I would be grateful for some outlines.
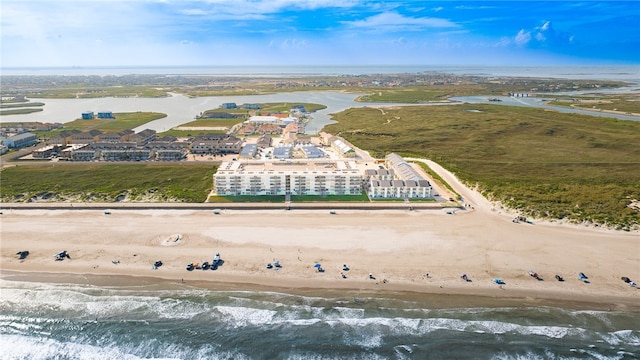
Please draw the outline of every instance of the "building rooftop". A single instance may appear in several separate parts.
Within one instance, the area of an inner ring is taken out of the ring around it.
[[[298,172],[302,174],[329,174],[337,172],[345,172],[351,174],[359,174],[356,164],[350,161],[312,160],[307,159],[303,160],[283,160],[261,161],[241,161],[223,162],[219,168],[217,173],[235,173],[242,174],[254,172],[258,173],[263,172]]]

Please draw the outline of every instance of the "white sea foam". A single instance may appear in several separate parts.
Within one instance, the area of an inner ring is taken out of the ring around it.
[[[640,347],[640,331],[625,330],[617,331],[603,335],[603,340],[607,343],[615,346],[622,345],[629,346]],[[640,349],[637,350],[640,352]]]
[[[238,327],[260,325],[270,324],[273,323],[273,319],[277,312],[272,310],[257,309],[241,307],[221,306],[216,306],[215,308],[222,316],[223,320],[226,319],[229,324]]]
[[[0,359],[4,360],[23,359],[29,359],[33,360],[59,358],[67,358],[87,360],[100,359],[120,359],[129,360],[140,359],[139,357],[125,353],[119,349],[106,346],[96,346],[92,345],[61,342],[49,339],[12,335],[0,335],[0,346],[3,350],[0,354]]]

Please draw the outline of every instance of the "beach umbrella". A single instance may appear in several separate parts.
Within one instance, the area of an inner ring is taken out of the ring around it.
[[[321,264],[317,263],[313,266],[316,268],[321,268]]]

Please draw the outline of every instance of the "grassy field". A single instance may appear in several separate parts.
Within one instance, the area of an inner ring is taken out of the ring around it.
[[[323,196],[301,195],[291,195],[291,203],[300,202],[369,202],[368,196],[364,192],[358,195],[329,195]]]
[[[112,97],[164,97],[168,96],[167,91],[163,90],[159,90],[153,86],[149,85],[140,85],[108,86],[104,87],[88,85],[86,86],[69,86],[54,88],[43,90],[27,90],[22,94],[30,98],[89,98]]]
[[[14,109],[8,109],[0,110],[0,114],[1,116],[10,115],[22,114],[26,114],[43,111],[43,109],[41,108],[16,108]]]
[[[394,109],[350,109],[333,116],[339,122],[325,127],[326,131],[340,135],[379,158],[393,151],[408,156],[431,158],[455,173],[468,184],[478,184],[484,194],[526,214],[580,222],[585,221],[627,229],[640,224],[640,212],[627,206],[634,200],[640,200],[640,122],[623,121],[534,109],[485,104],[462,104],[449,106],[419,106]]]
[[[511,79],[500,82],[491,82],[487,81],[480,83],[465,82],[457,84],[448,84],[436,85],[430,84],[414,85],[392,88],[365,88],[358,90],[367,94],[356,99],[361,102],[419,103],[438,102],[446,101],[450,96],[469,96],[478,95],[493,96],[506,95],[511,92],[544,94],[548,89],[554,91],[576,89],[589,89],[591,82],[582,80],[574,81],[560,85],[560,81],[554,81],[539,79]],[[601,88],[623,86],[625,83],[615,82],[605,82],[598,84]]]
[[[178,138],[185,137],[189,138],[194,137],[200,134],[225,134],[227,130],[178,130],[172,129],[161,133],[157,133],[157,136],[161,137],[167,135],[174,136]]]
[[[87,120],[79,119],[64,125],[65,129],[78,129],[84,131],[88,129],[96,129],[105,132],[117,132],[135,128],[151,121],[166,117],[166,114],[153,112],[133,112],[131,113],[114,113],[115,119],[97,119]]]
[[[133,129],[137,127],[145,124],[151,121],[166,117],[166,114],[153,112],[132,112],[130,113],[114,113],[115,119],[99,119],[97,118],[89,120],[77,119],[69,123],[65,123],[63,128],[45,132],[37,132],[38,136],[48,138],[56,135],[65,130],[74,130],[87,131],[95,129],[105,132],[118,132],[129,129]]]
[[[413,89],[409,88],[397,89],[381,89],[376,91],[376,89],[370,89],[370,94],[358,97],[355,101],[364,102],[386,102],[409,103],[420,103],[446,101],[448,97],[453,96],[453,94],[460,96],[471,92],[465,89],[462,93],[460,88],[453,89],[449,87],[441,87],[443,88]]]
[[[1,104],[0,102],[0,108],[3,109],[15,108],[34,107],[40,107],[45,105],[44,103],[40,102],[30,102],[26,101],[20,102],[11,102],[5,103],[4,100]]]
[[[19,166],[3,168],[0,172],[0,178],[2,179],[1,196],[3,202],[27,201],[33,197],[55,200],[62,200],[72,198],[78,201],[113,202],[125,196],[132,201],[167,201],[200,203],[205,201],[213,186],[213,175],[217,170],[217,166],[196,164],[185,165],[181,164],[110,164],[106,165],[61,163],[51,166]]]
[[[216,108],[207,110],[202,113],[203,116],[209,113],[220,113],[239,114],[243,115],[248,116],[253,113],[276,113],[280,112],[285,113],[289,112],[292,107],[296,105],[303,105],[308,112],[312,112],[326,108],[326,106],[321,104],[309,103],[292,103],[281,102],[277,103],[263,103],[259,104],[261,109],[243,109],[245,108],[228,109]]]
[[[46,105],[41,102],[31,102],[22,98],[20,99],[4,100],[0,102],[0,116],[18,114],[27,114],[36,112],[43,111],[42,106]]]
[[[581,97],[561,98],[548,102],[553,105],[569,106],[594,110],[599,110],[618,111],[628,113],[640,113],[640,99],[636,94],[624,95],[616,94],[616,95],[596,97]]]
[[[205,118],[203,119],[199,119],[186,123],[180,125],[180,127],[223,127],[228,128],[234,125],[241,123],[246,120],[243,118]]]

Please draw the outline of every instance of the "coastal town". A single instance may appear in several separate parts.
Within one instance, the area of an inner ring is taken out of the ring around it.
[[[24,128],[2,126],[3,142],[14,148],[36,147],[28,154],[18,159],[25,161],[113,162],[170,161],[221,161],[214,178],[212,195],[225,196],[251,195],[285,195],[288,202],[291,196],[362,195],[364,191],[370,199],[435,200],[436,192],[422,169],[405,161],[401,156],[391,153],[383,159],[375,159],[342,138],[323,132],[315,136],[305,134],[305,123],[310,115],[303,105],[294,105],[289,111],[248,116],[247,120],[230,127],[226,133],[202,133],[193,137],[158,136],[154,130],[146,129],[136,133],[132,129],[116,132],[64,130],[43,141],[38,141],[37,136]],[[219,112],[208,112],[204,117],[219,118],[239,116],[223,111],[238,108],[260,110],[260,104],[248,104],[222,103]],[[111,111],[97,112],[97,118],[116,119]],[[81,114],[82,120],[93,120],[96,116],[94,112],[87,111]]]

